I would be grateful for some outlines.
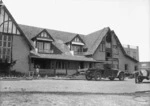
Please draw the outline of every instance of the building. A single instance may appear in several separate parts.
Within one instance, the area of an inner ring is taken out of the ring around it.
[[[143,69],[150,70],[150,62],[139,62],[139,69]]]
[[[125,52],[130,56],[135,59],[139,61],[139,47],[138,46],[124,45],[123,45]]]
[[[125,51],[121,43],[113,30],[108,27],[104,28],[100,30],[87,35],[84,35],[76,33],[72,33],[54,30],[36,27],[18,24],[13,17],[6,7],[6,6],[1,3],[0,6],[0,71],[2,72],[7,69],[10,64],[14,61],[17,63],[12,68],[18,72],[25,73],[33,72],[38,65],[40,68],[40,74],[43,75],[55,76],[56,75],[71,75],[75,73],[79,69],[97,67],[102,67],[103,63],[111,64],[115,68],[119,69],[123,71],[130,72],[137,70],[138,64],[138,60],[128,55]]]

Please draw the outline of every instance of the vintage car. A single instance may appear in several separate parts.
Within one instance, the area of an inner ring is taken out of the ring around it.
[[[134,73],[135,77],[135,83],[139,83],[143,82],[144,79],[150,80],[150,70],[142,69],[139,71],[137,71]]]
[[[102,77],[103,78],[109,78],[110,80],[114,80],[115,78],[119,78],[120,81],[123,81],[125,77],[125,76],[124,72],[117,69],[110,68],[106,67],[108,68],[105,67],[105,68],[100,69],[102,68],[92,68],[87,70],[85,74],[86,79],[88,80],[92,80],[93,79],[97,81],[100,81]]]

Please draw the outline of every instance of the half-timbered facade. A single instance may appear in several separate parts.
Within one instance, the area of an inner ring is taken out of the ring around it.
[[[137,66],[138,62],[137,60],[131,57],[126,53],[114,31],[107,27],[100,30],[87,35],[65,32],[54,30],[36,27],[24,25],[17,24],[16,22],[9,12],[5,6],[1,2],[0,7],[0,70],[1,72],[7,69],[7,65],[16,60],[16,64],[13,67],[13,69],[19,72],[25,73],[34,72],[36,67],[39,66],[41,75],[70,75],[75,74],[77,70],[85,68],[100,67],[105,63],[112,64],[113,68],[116,68],[125,71],[130,72],[134,71],[136,66]]]

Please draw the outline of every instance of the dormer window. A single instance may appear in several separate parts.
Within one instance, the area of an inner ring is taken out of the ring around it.
[[[73,53],[76,55],[82,55],[83,53],[83,49],[84,43],[82,39],[81,39],[79,35],[76,36],[76,37],[72,39],[71,43],[71,47],[70,50],[75,52]]]
[[[51,46],[51,42],[49,42],[37,41],[37,46],[39,54],[40,53],[52,53]]]
[[[44,30],[37,35],[37,36],[32,39],[35,43],[36,41],[35,46],[37,48],[39,53],[53,53],[53,51],[51,47],[52,43],[54,40],[49,33],[45,30]]]

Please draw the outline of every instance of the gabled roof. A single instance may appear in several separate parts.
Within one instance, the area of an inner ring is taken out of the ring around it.
[[[4,8],[4,9],[7,13],[13,22],[15,24],[17,29],[19,30],[21,34],[25,39],[26,40],[28,45],[30,46],[28,47],[34,48],[30,41],[27,37],[26,34],[24,34],[22,30],[21,30],[19,26],[11,14],[8,10],[5,5],[1,5],[3,6],[0,8]],[[2,0],[1,3],[3,3]]]
[[[69,42],[72,42],[77,36],[79,38],[81,42],[85,44],[84,38],[86,37],[82,37],[78,34],[72,38]]]
[[[21,24],[19,25],[22,30],[28,38],[30,40],[38,34],[43,30],[46,29],[49,34],[55,39],[61,40],[65,43],[70,41],[78,34],[67,32],[59,31],[45,28],[41,28],[32,26],[22,25]],[[84,35],[80,34],[79,34],[82,39],[84,38]]]
[[[38,37],[41,33],[45,32],[49,37],[49,39],[53,40],[54,41],[53,37],[48,33],[46,29],[43,30],[38,34],[34,37],[31,39],[33,40]]]
[[[135,59],[128,55],[125,51],[120,41],[116,35],[114,31],[111,31],[111,32],[114,36],[119,44],[120,47],[124,55],[128,58],[136,62],[137,62],[139,61]]]
[[[107,28],[103,28],[103,29],[92,33],[87,35],[85,38],[86,44],[88,48],[88,53],[87,51],[86,55],[90,55],[94,53],[99,45],[103,39],[104,37],[110,29],[109,27],[105,27]]]

